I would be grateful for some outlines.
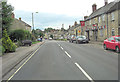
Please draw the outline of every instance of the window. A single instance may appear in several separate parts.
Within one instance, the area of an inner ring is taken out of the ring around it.
[[[115,20],[114,13],[111,13],[111,20],[114,21]]]
[[[116,35],[115,34],[115,31],[113,27],[112,29],[112,36]]]
[[[90,23],[91,26],[91,19],[89,23]]]
[[[101,29],[100,32],[100,36],[103,37],[103,29]]]
[[[115,38],[112,37],[108,38],[108,41],[115,40],[113,39]]]
[[[91,30],[90,33],[91,38],[93,33]]]
[[[105,15],[102,15],[102,21],[105,21]]]
[[[100,22],[101,21],[99,16],[98,18],[98,22]]]
[[[119,42],[120,41],[120,37],[115,37],[116,42]]]

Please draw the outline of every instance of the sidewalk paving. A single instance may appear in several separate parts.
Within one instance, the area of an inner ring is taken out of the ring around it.
[[[39,43],[31,45],[32,46],[25,46],[19,47],[15,50],[17,51],[13,53],[7,53],[2,56],[2,75],[3,77],[15,66],[19,63],[21,62],[19,61],[21,61],[26,57],[32,53],[34,51],[41,45],[45,42],[39,42]]]
[[[95,41],[91,41],[88,43],[92,44],[103,45],[103,42]]]

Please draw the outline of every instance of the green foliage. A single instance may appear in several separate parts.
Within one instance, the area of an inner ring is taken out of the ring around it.
[[[39,29],[35,29],[37,30],[32,30],[32,32],[35,37],[36,38],[40,37],[44,37],[44,33]]]
[[[21,29],[19,29],[17,30],[11,31],[10,34],[9,34],[12,41],[21,41],[27,39],[29,39],[30,41],[31,37],[31,33],[29,31]]]
[[[50,35],[51,38],[53,38],[53,35]]]
[[[11,14],[12,16],[13,7],[12,6],[7,4],[7,2],[4,2],[0,3],[1,6],[2,4],[2,31],[6,29],[8,33],[9,29],[9,28],[13,19],[12,20]]]
[[[16,47],[17,47],[12,41],[9,37],[6,30],[3,31],[2,46],[5,48],[5,52],[12,52],[16,51]]]
[[[55,29],[52,28],[47,28],[43,31],[46,32],[50,32]]]
[[[5,49],[2,45],[2,40],[0,38],[0,56],[2,56],[2,55],[5,51]]]

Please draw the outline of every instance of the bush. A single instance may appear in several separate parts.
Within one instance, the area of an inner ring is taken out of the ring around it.
[[[9,37],[6,30],[3,31],[2,46],[5,48],[5,52],[12,52],[16,51],[16,47],[17,47],[12,41]]]
[[[29,31],[21,29],[16,30],[12,31],[11,31],[9,35],[10,35],[11,40],[15,42],[25,40],[26,39],[31,40],[31,33]]]
[[[4,47],[0,45],[0,55],[1,57],[3,53],[4,55],[5,49]]]

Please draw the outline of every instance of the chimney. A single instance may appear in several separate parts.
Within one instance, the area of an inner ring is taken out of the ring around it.
[[[95,12],[97,8],[97,5],[95,4],[93,4],[92,7],[93,12]]]
[[[21,17],[19,17],[19,21],[21,21]]]
[[[86,20],[88,16],[84,16],[84,20]]]
[[[71,28],[71,25],[69,25],[69,28]]]
[[[104,0],[105,4],[105,7],[108,3],[108,0]]]
[[[14,20],[15,17],[15,14],[13,13],[12,12],[11,16]]]
[[[77,24],[77,22],[75,20],[74,26],[78,25]]]

